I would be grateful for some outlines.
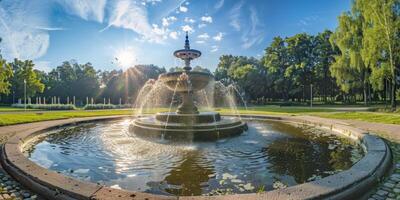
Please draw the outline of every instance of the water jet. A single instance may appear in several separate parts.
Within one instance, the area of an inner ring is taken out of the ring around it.
[[[200,50],[191,49],[187,32],[184,49],[176,50],[172,55],[183,60],[184,64],[183,71],[166,73],[160,75],[158,81],[162,82],[169,90],[179,94],[182,101],[175,112],[161,112],[151,116],[139,117],[133,121],[130,127],[132,133],[136,135],[155,138],[160,137],[167,139],[181,139],[204,140],[213,140],[239,134],[248,129],[247,124],[236,117],[223,117],[217,112],[200,112],[194,102],[194,93],[203,89],[215,79],[211,73],[192,71],[191,61],[201,56]]]

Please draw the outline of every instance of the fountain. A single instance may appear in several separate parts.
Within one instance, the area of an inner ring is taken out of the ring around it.
[[[130,127],[131,133],[138,135],[149,137],[162,137],[166,139],[175,139],[212,140],[239,134],[247,129],[247,124],[236,117],[223,117],[217,112],[200,112],[194,102],[193,94],[203,89],[214,80],[214,76],[209,73],[192,71],[190,64],[191,61],[201,56],[201,52],[190,48],[188,33],[186,33],[186,38],[184,48],[174,52],[174,56],[183,60],[185,64],[184,71],[161,74],[158,79],[171,91],[175,93],[179,93],[182,101],[176,112],[162,112],[158,113],[153,116],[139,117],[133,121]]]

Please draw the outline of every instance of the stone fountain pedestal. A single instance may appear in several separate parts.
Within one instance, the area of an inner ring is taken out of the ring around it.
[[[211,80],[213,80],[213,76],[209,73],[185,71],[183,72],[178,72],[163,74],[158,78],[171,90],[175,90],[182,98],[182,103],[178,108],[176,112],[166,112],[158,113],[152,116],[138,118],[134,120],[130,127],[131,133],[138,136],[149,138],[175,140],[215,140],[240,134],[247,129],[247,124],[243,122],[237,117],[222,117],[218,112],[199,112],[193,101],[193,92],[198,91],[206,87]]]
[[[185,48],[174,52],[175,56],[185,61],[184,71],[180,72],[165,73],[159,76],[159,80],[170,90],[180,95],[182,99],[182,103],[178,108],[176,112],[168,112],[158,113],[154,116],[137,118],[133,122],[130,127],[131,132],[136,135],[155,138],[173,139],[212,140],[239,134],[247,129],[247,124],[243,122],[236,117],[226,117],[222,118],[218,112],[199,112],[193,100],[193,93],[204,89],[215,77],[209,73],[191,71],[190,61],[201,56],[201,52],[190,48],[188,37],[186,34]]]

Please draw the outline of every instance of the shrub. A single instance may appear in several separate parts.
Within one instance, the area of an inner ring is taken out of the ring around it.
[[[70,104],[28,104],[27,103],[26,108],[30,109],[34,109],[51,110],[75,110],[76,108],[74,105]],[[12,107],[19,108],[25,108],[25,105],[23,104],[12,104]]]
[[[109,104],[88,104],[83,107],[84,110],[93,110],[110,109],[117,109],[132,108],[132,105],[130,104],[123,104],[119,105]]]
[[[116,109],[117,107],[115,105],[111,104],[88,104],[84,106],[83,109],[86,110],[93,110],[108,109]]]

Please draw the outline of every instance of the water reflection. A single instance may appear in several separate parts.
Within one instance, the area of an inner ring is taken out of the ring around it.
[[[167,192],[173,194],[177,194],[186,196],[191,195],[197,195],[202,194],[203,188],[208,186],[208,181],[214,173],[213,168],[212,170],[212,165],[204,165],[201,161],[201,154],[198,152],[193,152],[186,154],[184,161],[180,165],[173,168],[165,178],[166,183],[174,187],[170,187],[166,189]]]

